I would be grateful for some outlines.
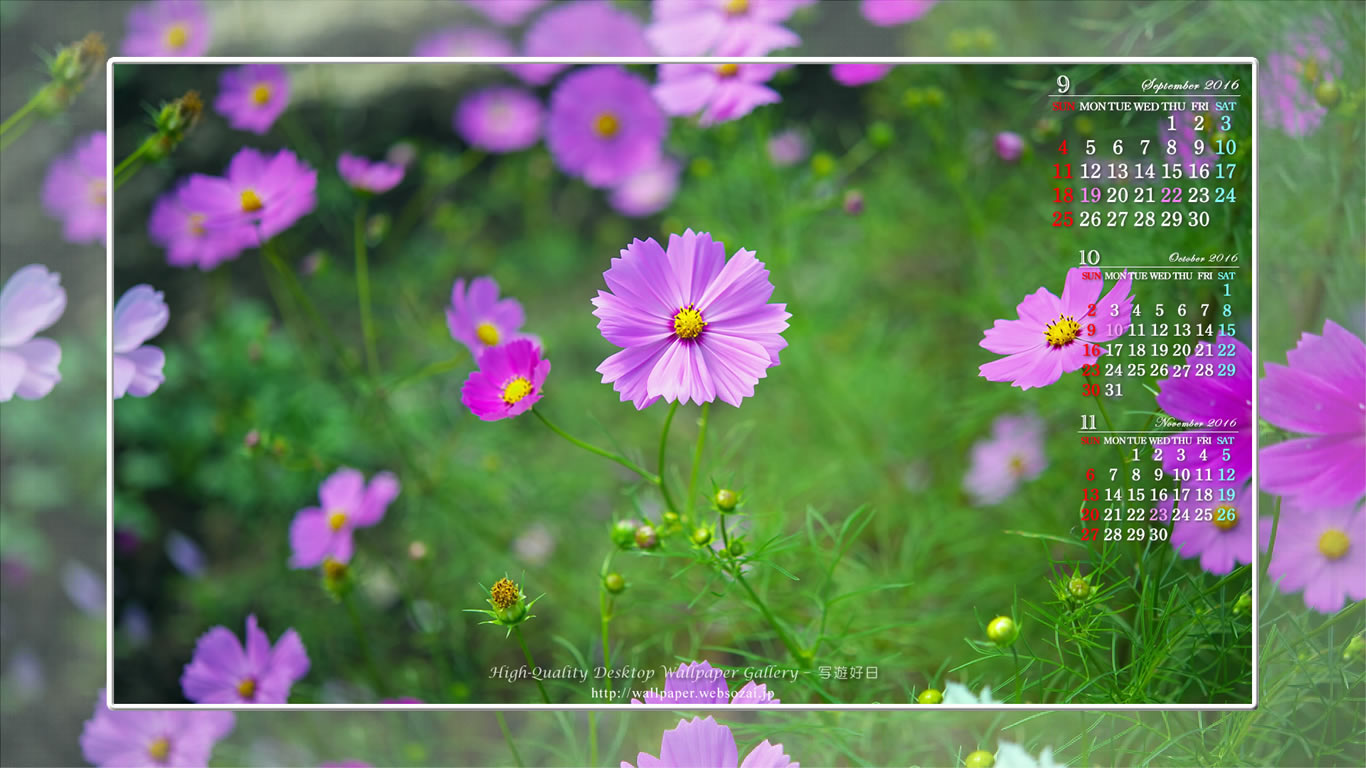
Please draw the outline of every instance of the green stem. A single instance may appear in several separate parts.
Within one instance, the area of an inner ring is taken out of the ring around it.
[[[398,379],[391,383],[388,388],[390,392],[409,386],[427,378],[454,370],[465,363],[465,355],[461,353],[450,359],[430,364],[416,372]]]
[[[37,108],[41,102],[44,91],[40,90],[25,104],[0,124],[0,137],[4,137],[10,131],[24,122],[25,118]],[[25,122],[25,130],[11,135],[0,144],[0,148],[6,146],[24,133],[28,129]]]
[[[595,768],[598,764],[598,741],[596,713],[590,709],[588,714],[589,734],[589,748],[590,756],[589,765]]]
[[[523,652],[528,665],[528,672],[533,674],[536,667],[519,626],[514,626],[513,631]],[[544,703],[551,704],[550,698],[541,680],[537,677],[533,677],[536,683]]]
[[[658,470],[657,475],[661,492],[664,498],[667,508],[679,515],[679,510],[672,497],[667,485],[665,461],[666,455],[667,441],[673,419],[679,404],[676,399],[669,407],[660,437],[658,457]]]
[[[514,761],[518,768],[523,768],[524,764],[516,748],[513,737],[502,712],[495,709],[495,714],[501,730]]]
[[[1267,575],[1276,542],[1277,532],[1281,508],[1281,497],[1277,496],[1272,515],[1272,524],[1269,538],[1267,551],[1261,564],[1261,577],[1264,581]],[[1255,494],[1257,489],[1250,489],[1251,493]]]
[[[356,373],[349,364],[343,347],[308,296],[290,265],[279,255],[274,246],[274,240],[266,240],[260,247],[268,260],[284,280],[288,289],[292,293],[320,334],[327,338],[334,350],[340,365],[352,375]]]
[[[1017,648],[1012,644],[1011,649],[1014,660],[1015,672],[1015,679],[1016,701],[1017,704],[1023,703],[1023,681],[1020,666],[1020,662]]]
[[[389,695],[387,683],[380,671],[367,639],[365,631],[351,594],[347,593],[342,600],[348,612],[358,643],[361,648],[366,665],[378,692],[385,698]]]
[[[135,176],[142,166],[144,157],[152,147],[156,137],[149,137],[135,151],[125,158],[114,169],[114,189],[117,189]]]
[[[697,442],[694,451],[691,468],[685,509],[691,514],[695,502],[696,482],[700,466],[709,414],[709,402],[702,404]]]
[[[610,571],[612,557],[615,550],[609,550],[604,559],[600,572],[600,626],[603,661],[603,666],[606,671],[605,680],[608,693],[608,702],[611,704],[613,687],[611,672],[611,664],[609,634],[609,625],[612,618],[613,603],[612,596],[608,593],[604,581]]]
[[[659,485],[661,481],[659,477],[645,470],[626,458],[593,445],[572,436],[548,420],[539,409],[532,408],[531,412],[550,430],[575,445],[597,455],[615,462],[636,473],[651,483]]]
[[[355,216],[354,235],[357,291],[367,366],[372,379],[378,382],[380,378],[372,314],[371,293],[368,265],[366,235],[365,230],[366,204],[363,199],[358,205]]]
[[[730,570],[736,581],[747,593],[751,600],[774,630],[785,647],[794,660],[801,666],[808,666],[811,660],[788,634],[776,617],[743,577],[740,566],[736,564]],[[718,560],[721,555],[717,554]]]

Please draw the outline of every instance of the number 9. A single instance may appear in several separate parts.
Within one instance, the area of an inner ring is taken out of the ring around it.
[[[1064,94],[1068,92],[1070,88],[1070,79],[1066,76],[1059,76],[1056,80],[1059,94]]]

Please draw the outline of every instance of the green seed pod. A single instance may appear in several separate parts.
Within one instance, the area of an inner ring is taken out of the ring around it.
[[[932,705],[942,703],[943,699],[942,693],[938,690],[930,688],[923,691],[917,696],[917,702],[923,704]]]
[[[698,546],[705,546],[709,544],[712,538],[712,533],[708,528],[699,527],[692,532],[691,539],[694,544]]]
[[[619,594],[625,590],[627,586],[626,581],[620,573],[613,572],[606,575],[603,580],[604,587],[610,594]]]
[[[730,512],[735,509],[739,501],[738,494],[731,490],[722,488],[716,492],[714,501],[717,508],[722,512]]]
[[[1007,616],[998,616],[989,623],[986,630],[987,637],[994,643],[1003,647],[1011,645],[1019,635],[1019,627],[1014,620]]]
[[[964,764],[965,768],[992,768],[995,762],[994,755],[986,750],[978,750],[969,754],[965,757]]]
[[[1090,596],[1091,590],[1091,586],[1087,580],[1078,576],[1071,579],[1068,584],[1068,591],[1071,596],[1078,600],[1083,600]]]

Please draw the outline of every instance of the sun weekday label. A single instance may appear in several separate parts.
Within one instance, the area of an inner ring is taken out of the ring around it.
[[[746,58],[643,60],[113,60],[110,133],[89,146],[108,154],[114,294],[111,398],[109,690],[114,707],[375,707],[1248,708],[1255,703],[1256,446],[1256,71],[1252,59],[1041,59],[837,61]],[[391,108],[410,87],[428,103],[421,114]]]

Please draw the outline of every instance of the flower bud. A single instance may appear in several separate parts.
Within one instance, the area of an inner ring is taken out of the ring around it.
[[[712,160],[706,157],[698,157],[693,159],[690,165],[690,170],[692,174],[700,178],[706,178],[712,175],[715,170],[715,166]]]
[[[1347,644],[1342,656],[1343,662],[1360,661],[1366,661],[1366,633],[1357,633]]]
[[[836,170],[836,162],[833,156],[826,152],[817,152],[812,156],[811,163],[811,169],[814,174],[822,177],[831,175]]]
[[[322,564],[323,587],[333,598],[339,600],[347,596],[355,585],[348,564],[326,557]]]
[[[698,527],[691,533],[691,539],[694,544],[698,546],[705,546],[709,544],[712,538],[712,534],[710,530],[704,527]]]
[[[413,540],[408,547],[408,554],[409,558],[415,561],[421,561],[427,558],[429,551],[427,545],[422,540]]]
[[[637,530],[637,526],[633,521],[627,520],[619,520],[613,524],[610,535],[612,542],[620,549],[625,550],[630,549],[632,545],[636,542]]]
[[[1252,603],[1250,592],[1244,592],[1236,600],[1232,610],[1235,615],[1242,615],[1250,613]]]
[[[868,133],[868,139],[873,146],[879,148],[885,148],[891,145],[895,138],[893,129],[886,121],[876,121],[869,126]]]
[[[730,512],[735,509],[739,501],[738,494],[732,490],[723,488],[717,491],[714,499],[716,507],[723,512]]]
[[[255,448],[260,442],[260,432],[256,429],[252,429],[243,437],[243,444],[245,448],[250,449]]]
[[[930,86],[924,90],[924,98],[927,106],[935,107],[942,106],[947,98],[942,89],[934,86]]]
[[[54,114],[68,107],[93,76],[103,68],[106,56],[106,49],[100,33],[92,32],[79,42],[73,43],[59,50],[49,63],[50,83],[42,90],[41,110],[47,114]]]
[[[938,690],[930,688],[923,691],[917,696],[917,702],[923,704],[932,705],[942,703],[943,699],[942,693]]]
[[[1011,645],[1019,635],[1019,627],[1012,618],[1007,616],[998,616],[989,623],[986,630],[987,637],[994,643],[1003,647]]]
[[[634,539],[637,547],[644,550],[652,550],[658,547],[658,537],[654,527],[645,524],[634,531]]]
[[[625,579],[620,573],[613,572],[606,575],[603,580],[603,586],[610,594],[619,594],[625,590],[627,585]]]
[[[737,558],[743,555],[746,550],[742,541],[737,539],[730,542],[728,549],[729,555],[733,558]]]
[[[1017,162],[1024,151],[1024,139],[1014,132],[1003,131],[996,135],[994,141],[994,148],[999,158],[1009,163]]]
[[[1074,121],[1074,126],[1078,133],[1082,135],[1091,135],[1094,130],[1094,122],[1090,117],[1080,116]]]
[[[1319,105],[1325,108],[1331,108],[1336,106],[1340,102],[1342,93],[1340,86],[1334,81],[1326,80],[1315,87],[1315,99]]]
[[[906,108],[914,110],[924,105],[925,101],[924,91],[916,87],[912,87],[903,92],[902,99],[902,103]]]
[[[1083,600],[1090,596],[1091,591],[1091,587],[1088,581],[1084,578],[1078,576],[1072,578],[1068,584],[1068,591],[1071,596],[1078,600]]]
[[[672,529],[678,526],[680,519],[677,513],[670,511],[664,511],[661,515],[661,521],[666,529]]]
[[[505,577],[497,581],[491,589],[489,602],[500,621],[507,624],[516,624],[526,616],[527,610],[526,601],[520,589],[513,581]]]
[[[994,755],[986,750],[977,750],[967,755],[964,760],[964,764],[965,768],[992,768],[995,762]]]
[[[164,104],[154,120],[157,135],[152,140],[148,153],[150,159],[159,159],[169,154],[188,134],[197,124],[203,110],[203,102],[197,91],[191,90],[178,99]]]
[[[849,189],[845,194],[843,201],[843,209],[847,215],[858,215],[864,210],[864,198],[862,192],[856,189]]]

